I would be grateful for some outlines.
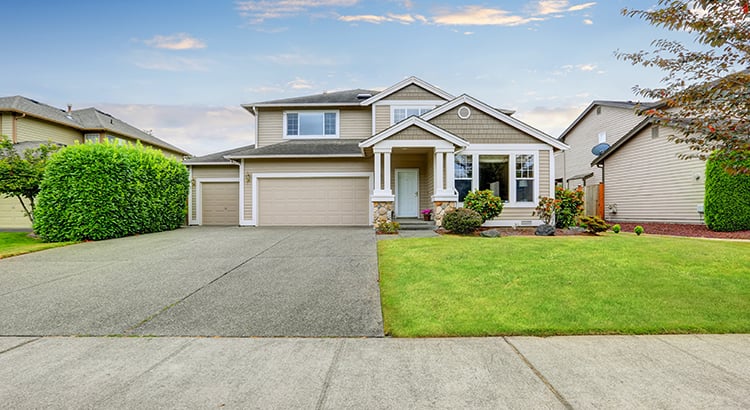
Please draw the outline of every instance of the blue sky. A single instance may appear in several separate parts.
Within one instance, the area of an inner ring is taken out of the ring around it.
[[[503,1],[330,0],[163,1],[48,1],[29,0],[5,4],[3,30],[6,35],[0,67],[0,96],[20,94],[61,108],[70,102],[76,108],[95,106],[199,156],[253,142],[253,117],[238,106],[245,103],[353,88],[385,88],[413,74],[456,95],[466,93],[492,105],[517,110],[515,116],[556,137],[594,99],[637,100],[630,89],[635,85],[656,86],[662,73],[633,66],[614,57],[614,50],[635,51],[648,48],[651,40],[678,36],[619,13],[623,7],[650,8],[656,1],[601,0]]]

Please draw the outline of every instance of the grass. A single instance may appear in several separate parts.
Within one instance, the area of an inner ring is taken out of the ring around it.
[[[605,234],[601,236],[480,238],[450,236],[379,241],[378,248],[385,333],[399,337],[521,335],[716,333],[750,333],[750,243],[666,237]]]
[[[69,245],[76,242],[45,243],[38,239],[32,238],[28,236],[28,232],[0,232],[0,259],[32,252]]]

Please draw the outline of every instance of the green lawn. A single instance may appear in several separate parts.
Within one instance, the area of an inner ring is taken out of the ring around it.
[[[38,239],[28,237],[28,232],[0,232],[0,259],[18,255],[42,250],[52,248],[69,245],[75,242],[49,243],[45,243]]]
[[[449,236],[379,241],[378,246],[385,333],[402,337],[511,335],[706,333],[750,333],[750,243],[609,233],[601,236],[479,238]]]

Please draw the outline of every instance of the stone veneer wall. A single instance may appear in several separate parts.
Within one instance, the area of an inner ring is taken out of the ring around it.
[[[456,207],[457,203],[452,201],[443,202],[441,201],[435,201],[434,204],[434,217],[435,223],[437,227],[442,227],[442,220],[446,212],[457,208]]]
[[[393,209],[393,201],[388,201],[386,202],[373,202],[373,225],[376,230],[379,227],[381,223],[389,222],[392,221]]]

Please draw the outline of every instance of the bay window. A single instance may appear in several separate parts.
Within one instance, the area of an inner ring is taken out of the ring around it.
[[[462,203],[467,193],[473,190],[490,190],[504,202],[512,205],[529,206],[535,203],[538,185],[536,171],[537,153],[463,153],[455,156],[454,165],[454,187],[458,193],[458,201]]]
[[[321,112],[317,111],[301,111],[299,112],[284,112],[284,138],[338,138],[338,111]]]

